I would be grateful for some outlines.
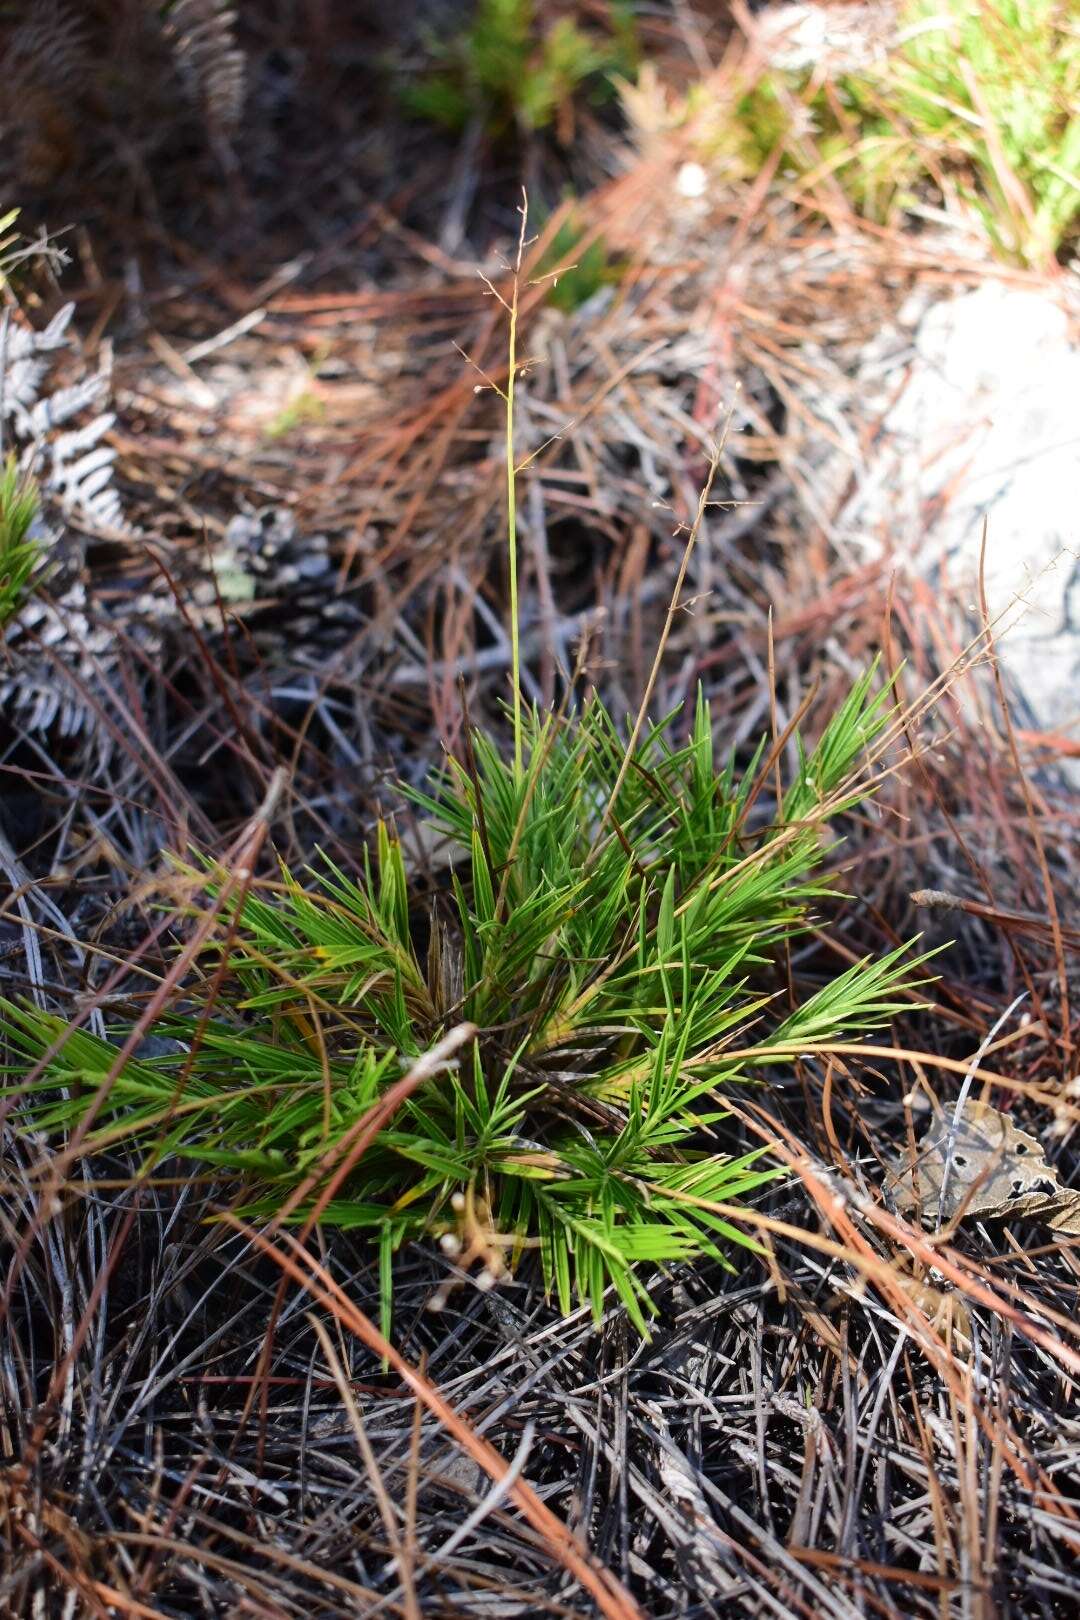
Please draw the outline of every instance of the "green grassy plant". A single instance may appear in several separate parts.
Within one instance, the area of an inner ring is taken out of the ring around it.
[[[42,554],[41,543],[27,537],[38,509],[37,491],[32,481],[21,474],[15,456],[9,456],[0,475],[0,628],[12,619],[22,607],[33,589],[35,577],[39,572]]]
[[[1076,242],[1080,225],[1080,29],[1064,0],[908,0],[898,18],[897,43],[880,64],[846,73],[768,71],[746,80],[727,101],[711,101],[693,87],[684,99],[681,121],[696,132],[703,159],[723,162],[735,180],[754,176],[779,146],[781,176],[797,182],[796,193],[806,200],[831,176],[861,216],[890,225],[905,209],[937,198],[979,226],[993,252],[1009,261],[1044,268]]]
[[[1044,264],[1075,234],[1080,218],[1080,26],[1075,11],[1062,0],[913,0],[904,13],[907,38],[890,68],[882,94],[891,122],[909,132],[916,154],[927,149],[940,167],[954,171],[958,193],[976,211],[997,251],[1032,265]]]
[[[679,742],[679,715],[618,725],[595,694],[552,714],[527,709],[520,693],[514,418],[524,218],[510,296],[490,287],[507,312],[511,352],[505,404],[512,635],[511,748],[476,730],[427,792],[402,790],[402,807],[446,839],[454,855],[449,881],[431,898],[414,884],[400,841],[386,824],[359,873],[330,864],[258,885],[215,863],[187,870],[191,893],[208,892],[213,910],[200,916],[198,972],[155,1020],[156,1056],[134,1051],[145,1028],[129,1019],[100,1039],[30,1005],[0,1004],[12,1096],[31,1126],[56,1134],[78,1125],[82,1153],[129,1145],[142,1151],[146,1174],[174,1158],[232,1182],[231,1206],[249,1219],[315,1220],[366,1231],[381,1254],[384,1319],[391,1312],[393,1255],[403,1242],[430,1235],[492,1282],[535,1249],[546,1286],[565,1311],[579,1298],[599,1314],[610,1287],[643,1332],[650,1306],[643,1270],[754,1244],[737,1220],[739,1201],[774,1175],[758,1155],[725,1151],[725,1089],[763,1081],[798,1055],[880,1028],[903,1006],[913,963],[902,949],[809,985],[790,965],[789,946],[809,934],[829,893],[827,827],[865,796],[894,727],[870,669],[779,793],[776,751],[763,742],[743,770],[716,753],[710,709],[701,696]],[[450,1040],[459,1051],[452,1063],[430,1061]],[[358,1160],[349,1154],[381,1107]]]
[[[513,125],[527,131],[544,129],[555,123],[568,130],[572,103],[580,93],[602,98],[611,94],[612,76],[632,74],[636,60],[635,32],[629,7],[614,0],[610,7],[610,28],[605,34],[581,27],[572,17],[562,16],[544,27],[532,0],[477,0],[473,21],[453,43],[431,42],[432,67],[404,90],[405,104],[416,114],[452,129],[462,129],[476,118],[494,133]]]
[[[402,1241],[429,1233],[462,1239],[462,1208],[487,1231],[489,1271],[538,1245],[546,1282],[567,1310],[575,1292],[598,1309],[610,1283],[641,1327],[647,1302],[636,1267],[684,1260],[748,1240],[714,1204],[729,1205],[769,1176],[749,1155],[732,1160],[717,1148],[724,1086],[761,1076],[800,1049],[878,1027],[900,1008],[901,953],[857,965],[791,1006],[777,993],[776,953],[807,930],[828,887],[821,874],[823,821],[857,796],[850,777],[887,720],[866,677],[804,763],[773,825],[751,834],[747,818],[759,776],[716,761],[708,705],[699,701],[687,742],[669,745],[667,722],[647,729],[624,764],[626,741],[596,698],[572,716],[526,714],[522,774],[480,733],[433,794],[412,796],[460,852],[448,894],[418,913],[400,843],[380,826],[375,858],[357,879],[326,863],[303,884],[284,870],[279,885],[235,901],[222,870],[210,874],[232,937],[208,951],[207,982],[225,965],[214,1011],[162,1016],[154,1032],[177,1044],[167,1055],[129,1060],[106,1091],[118,1048],[81,1031],[69,1034],[33,1086],[29,1117],[38,1128],[59,1131],[98,1109],[86,1150],[134,1140],[155,1164],[168,1154],[229,1174],[245,1187],[239,1205],[248,1217],[267,1217],[344,1139],[409,1064],[462,1020],[478,1030],[459,1069],[436,1077],[408,1096],[321,1217],[330,1223],[367,1229],[389,1255]],[[62,1019],[8,1004],[2,1024],[11,1044],[33,1063],[65,1034]]]

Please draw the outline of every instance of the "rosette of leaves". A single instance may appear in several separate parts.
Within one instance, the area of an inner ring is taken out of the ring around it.
[[[190,875],[212,895],[217,927],[180,1006],[155,1020],[156,1056],[122,1056],[132,1021],[100,1040],[34,1008],[5,1004],[1,1027],[10,1049],[10,1088],[33,1127],[57,1133],[84,1121],[86,1153],[137,1145],[148,1174],[172,1158],[226,1179],[223,1194],[246,1218],[307,1218],[370,1232],[382,1255],[384,1312],[390,1313],[392,1256],[404,1241],[431,1237],[483,1259],[490,1279],[536,1250],[545,1285],[566,1311],[578,1297],[598,1312],[610,1286],[642,1331],[649,1315],[648,1269],[754,1245],[737,1218],[739,1203],[775,1173],[726,1135],[725,1091],[764,1080],[800,1052],[881,1027],[899,1009],[910,966],[899,951],[811,983],[785,966],[786,948],[811,928],[826,894],[824,827],[860,797],[860,765],[889,721],[867,675],[857,685],[766,820],[761,810],[775,775],[762,750],[743,774],[716,758],[708,705],[699,700],[688,740],[672,745],[670,716],[629,743],[595,698],[573,715],[525,716],[522,765],[508,764],[491,738],[477,734],[434,792],[409,796],[455,852],[448,883],[422,900],[397,839],[381,825],[372,859],[355,875],[331,866],[247,891],[222,868]],[[463,1022],[476,1030],[455,1064],[404,1095],[328,1200],[319,1196],[363,1120],[420,1056]]]

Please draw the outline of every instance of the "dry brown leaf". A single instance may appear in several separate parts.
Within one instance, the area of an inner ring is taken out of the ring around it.
[[[951,1108],[938,1113],[917,1146],[914,1164],[906,1157],[896,1166],[891,1195],[901,1213],[916,1213],[926,1225],[961,1217],[1008,1218],[1033,1217],[1047,1222],[1054,1231],[1080,1234],[1080,1193],[1061,1184],[1038,1139],[1018,1128],[1012,1119],[986,1103],[966,1101],[957,1121]]]

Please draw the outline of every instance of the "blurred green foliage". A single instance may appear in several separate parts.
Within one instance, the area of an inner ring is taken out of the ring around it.
[[[492,133],[515,127],[531,132],[557,124],[560,136],[571,131],[573,100],[582,93],[597,101],[611,96],[614,75],[630,77],[636,71],[638,48],[632,9],[626,0],[609,0],[607,29],[583,28],[572,16],[562,15],[547,23],[535,0],[477,0],[471,24],[455,40],[428,40],[430,67],[404,89],[404,101],[411,112],[456,131],[478,119]]]
[[[612,255],[603,237],[596,238],[583,247],[579,247],[585,236],[585,229],[578,216],[571,214],[560,226],[538,264],[537,277],[552,276],[545,295],[548,304],[566,313],[573,313],[584,305],[604,287],[619,284],[625,272],[625,263]],[[556,276],[552,273],[566,265]]]
[[[832,174],[861,216],[888,224],[898,210],[939,194],[947,204],[978,224],[995,253],[1016,263],[1043,268],[1076,239],[1080,223],[1080,28],[1075,10],[1062,0],[909,0],[900,14],[897,45],[879,64],[830,77],[813,68],[796,75],[774,71],[747,87],[723,129],[715,131],[712,146],[726,146],[753,172],[780,143],[784,147],[780,171],[813,182]]]
[[[997,250],[1030,265],[1045,263],[1080,226],[1080,13],[1065,0],[914,0],[905,7],[906,41],[892,63],[886,86],[884,116],[891,137],[909,136],[914,164],[927,149],[941,165],[956,166],[958,193],[976,212]]]

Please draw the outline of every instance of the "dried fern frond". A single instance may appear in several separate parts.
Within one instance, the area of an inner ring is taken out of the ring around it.
[[[29,9],[9,33],[3,55],[4,70],[17,82],[47,82],[56,90],[69,89],[75,85],[84,68],[88,34],[84,23],[71,7],[56,0],[45,0]]]
[[[90,616],[86,584],[76,577],[65,587],[51,581],[49,592],[34,595],[9,629],[0,653],[0,705],[11,720],[16,720],[29,732],[57,731],[61,737],[90,737],[94,729],[81,689],[100,687],[102,672],[111,666],[116,635],[104,622],[94,622]],[[71,670],[76,679],[65,679],[64,669]],[[63,571],[70,576],[70,566]]]
[[[100,670],[114,661],[115,634],[94,612],[88,587],[84,535],[72,533],[68,526],[73,520],[82,530],[131,533],[113,479],[115,452],[104,440],[116,418],[103,409],[111,387],[107,369],[53,385],[52,371],[58,354],[69,347],[73,303],[61,308],[41,331],[16,321],[8,309],[0,320],[0,420],[7,443],[13,443],[22,475],[33,478],[41,499],[30,535],[47,561],[48,587],[33,593],[4,627],[0,648],[0,706],[31,730],[57,729],[70,736],[83,731],[88,714],[79,687],[100,685]],[[65,679],[63,669],[73,670],[77,680]]]
[[[236,7],[225,0],[175,0],[166,13],[163,22],[164,32],[170,43],[177,66],[190,98],[204,118],[211,137],[227,144],[235,139],[241,126],[246,86],[246,59],[238,44]]]
[[[106,753],[110,744],[85,696],[103,697],[117,674],[121,647],[135,648],[148,665],[159,661],[168,649],[189,644],[192,628],[212,644],[228,633],[241,659],[252,649],[261,668],[325,669],[327,657],[360,632],[364,617],[352,597],[335,594],[329,543],[323,534],[302,534],[287,509],[273,508],[234,516],[221,539],[208,550],[189,546],[167,556],[167,574],[156,567],[151,550],[138,541],[144,568],[138,568],[130,552],[116,561],[113,546],[100,558],[69,542],[51,545],[57,559],[47,589],[31,597],[0,639],[0,706],[27,731],[50,731]],[[73,463],[85,486],[93,481],[94,449]],[[102,459],[99,475],[112,471]]]
[[[117,530],[126,528],[119,497],[111,481],[115,453],[101,443],[114,421],[112,414],[99,412],[89,421],[62,433],[56,431],[88,410],[100,407],[108,397],[110,381],[107,369],[80,379],[76,383],[45,391],[51,355],[69,345],[68,330],[75,305],[65,305],[41,331],[12,323],[8,315],[0,335],[0,418],[19,444],[22,466],[38,480],[46,510],[59,508],[59,516],[78,516],[93,527]]]
[[[111,381],[105,371],[53,384],[54,360],[69,344],[73,306],[67,305],[38,332],[7,315],[0,320],[0,420],[26,474],[32,474],[42,495],[34,536],[49,564],[48,586],[30,596],[0,632],[0,708],[27,730],[56,732],[102,749],[109,741],[93,717],[120,669],[121,648],[131,648],[150,665],[195,629],[213,642],[230,621],[244,621],[236,637],[265,664],[322,669],[328,654],[356,635],[363,621],[354,596],[337,594],[332,587],[333,568],[326,536],[300,533],[294,515],[284,507],[237,513],[213,546],[179,546],[158,569],[142,535],[127,522],[113,478],[116,453],[106,440],[116,418],[107,405]]]

